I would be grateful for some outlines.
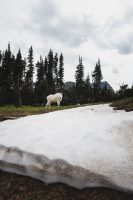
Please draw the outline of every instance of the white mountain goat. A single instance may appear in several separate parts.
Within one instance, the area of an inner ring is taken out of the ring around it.
[[[51,104],[52,103],[56,103],[57,101],[57,105],[60,106],[60,102],[62,101],[62,97],[63,97],[62,93],[55,93],[57,94],[52,94],[48,96],[47,97],[47,102],[46,107],[49,106],[50,108]]]

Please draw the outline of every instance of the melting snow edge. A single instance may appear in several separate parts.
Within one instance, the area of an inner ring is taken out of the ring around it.
[[[58,182],[67,184],[76,188],[81,189],[89,187],[105,187],[117,189],[122,190],[130,190],[125,187],[126,188],[122,188],[111,181],[109,178],[102,175],[91,172],[91,171],[81,167],[73,165],[62,159],[55,159],[51,160],[47,157],[43,155],[39,154],[35,154],[24,151],[21,150],[15,147],[7,147],[3,145],[0,145],[0,170],[28,176],[41,180],[46,183],[53,183]]]

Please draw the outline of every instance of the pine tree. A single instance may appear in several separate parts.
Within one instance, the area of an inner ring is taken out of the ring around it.
[[[45,79],[47,79],[48,67],[48,61],[47,57],[45,57],[44,64],[44,75]]]
[[[55,91],[55,86],[53,74],[54,66],[53,52],[54,51],[50,50],[48,55],[48,59],[47,72],[47,77],[48,91],[49,94],[52,93],[56,92]]]
[[[33,95],[34,89],[33,76],[34,72],[33,57],[33,50],[32,45],[29,50],[29,54],[27,59],[28,61],[27,69],[25,79],[25,84],[23,88],[23,100],[25,104],[32,104],[33,102]]]
[[[59,85],[59,91],[62,91],[63,89],[64,83],[63,78],[64,80],[64,66],[63,68],[64,64],[64,58],[62,52],[59,59],[59,73],[58,71],[59,75],[59,79],[58,77]]]
[[[36,65],[37,71],[37,80],[35,86],[35,102],[38,103],[43,103],[46,96],[47,89],[46,74],[46,63],[47,61],[45,57],[45,63],[43,60],[41,56],[40,57],[40,61],[38,61]]]
[[[43,81],[44,81],[44,65],[42,57],[40,55],[40,61],[38,61],[36,65],[37,71],[37,82],[35,83],[39,83]]]
[[[76,83],[77,98],[78,98],[80,103],[82,103],[83,96],[84,86],[84,67],[82,63],[82,58],[79,57],[79,63],[76,69],[75,77]]]
[[[13,84],[13,73],[14,59],[15,61],[14,57],[11,52],[10,48],[10,44],[8,44],[8,47],[6,51],[4,52],[2,61],[1,74],[2,78],[1,83],[1,89],[2,97],[1,99],[2,103],[6,104],[13,103],[14,99],[13,100],[14,95],[13,93],[14,89]]]
[[[2,54],[0,50],[0,88],[1,90],[1,86],[2,76]],[[0,92],[0,94],[1,94],[1,93]]]
[[[103,79],[102,72],[101,73],[101,68],[100,59],[98,59],[98,62],[97,62],[94,70],[92,75],[93,79],[94,86],[98,88],[100,87],[101,80]]]
[[[33,75],[34,71],[33,58],[33,50],[32,45],[29,50],[29,54],[27,59],[28,59],[27,71],[26,76],[26,81],[29,85],[30,84],[31,87],[33,87]]]
[[[46,100],[46,96],[49,94],[48,87],[47,77],[48,69],[48,61],[47,57],[45,57],[44,64],[44,78],[45,88],[45,92],[44,97]]]
[[[3,87],[2,83],[3,85],[3,76],[2,78],[3,73],[2,62],[2,54],[0,50],[0,104],[2,104],[3,100],[3,96],[2,91]]]
[[[22,62],[23,62],[24,69],[23,73],[23,77],[22,78],[24,84],[26,77],[26,70],[27,62],[25,57]]]
[[[21,91],[23,82],[23,78],[25,69],[25,64],[23,60],[22,61],[22,57],[20,49],[19,50],[17,54],[13,70],[13,77],[14,83],[15,99],[15,104],[19,106],[22,104],[21,99]]]
[[[84,83],[84,66],[82,64],[82,58],[79,57],[79,63],[76,69],[75,77],[76,81],[76,87],[78,88],[83,87]]]
[[[94,70],[92,74],[93,81],[94,97],[96,100],[100,100],[100,94],[101,88],[100,87],[101,81],[103,78],[102,74],[101,69],[100,59],[98,59],[98,62],[97,62]]]
[[[55,88],[56,93],[59,89],[59,75],[58,70],[59,72],[58,67],[58,54],[56,53],[54,57],[54,66],[53,70],[54,74],[53,73],[54,78]]]
[[[87,103],[91,98],[92,94],[91,93],[91,87],[90,78],[89,74],[88,74],[85,80],[85,97],[84,97]]]
[[[2,57],[2,52],[0,50],[0,65],[1,67]]]
[[[90,78],[89,74],[88,74],[85,81],[85,84],[90,87]]]

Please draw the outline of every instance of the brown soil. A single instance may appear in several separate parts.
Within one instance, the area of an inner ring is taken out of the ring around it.
[[[59,184],[53,184],[47,185],[44,183],[38,180],[32,179],[33,178],[12,174],[11,174],[0,171],[0,200],[133,200],[133,194],[129,194],[109,189],[102,188],[98,188],[79,190],[76,189],[68,186],[67,185],[58,183]]]

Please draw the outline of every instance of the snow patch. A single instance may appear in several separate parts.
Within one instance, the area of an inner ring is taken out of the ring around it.
[[[80,189],[87,187],[101,186],[133,191],[133,112],[127,113],[123,111],[115,111],[106,104],[105,105],[101,105],[82,107],[68,110],[58,111],[46,114],[29,116],[12,121],[12,120],[5,121],[0,123],[0,169],[2,170],[30,176],[41,180],[47,183],[58,182],[62,182]]]

